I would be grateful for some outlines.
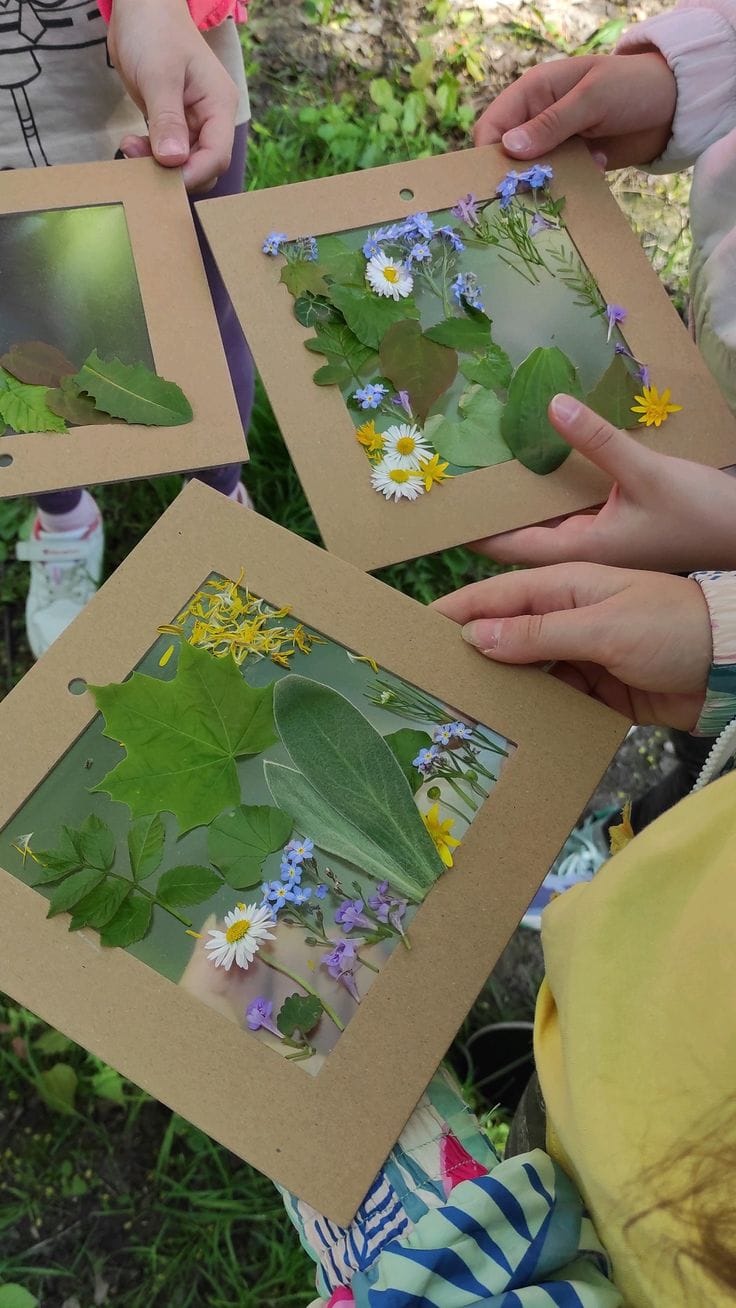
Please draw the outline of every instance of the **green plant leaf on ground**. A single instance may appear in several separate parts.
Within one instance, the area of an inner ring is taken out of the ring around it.
[[[305,294],[295,299],[294,314],[298,322],[305,327],[312,327],[319,323],[323,323],[339,321],[341,317],[337,309],[324,297],[309,294]]]
[[[154,814],[142,818],[133,823],[128,832],[128,847],[132,876],[139,881],[145,879],[158,869],[162,860],[165,840],[165,829],[160,814]]]
[[[273,686],[258,688],[249,686],[233,659],[218,659],[184,641],[180,646],[178,669],[173,680],[165,681],[136,672],[125,683],[90,688],[105,719],[104,735],[122,744],[127,756],[94,788],[127,805],[135,818],[164,810],[174,813],[183,831],[211,822],[221,812],[236,805],[241,799],[235,759],[259,753],[276,740],[273,717]]]
[[[35,1308],[39,1303],[38,1299],[22,1286],[16,1283],[7,1283],[0,1286],[0,1308]]]
[[[86,868],[78,872],[71,873],[53,893],[50,899],[47,916],[50,918],[62,912],[71,910],[97,887],[104,879],[105,873],[98,870]]]
[[[68,360],[64,354],[53,346],[40,341],[28,341],[12,346],[10,350],[0,357],[0,366],[22,383],[45,387],[59,387],[63,378],[77,372],[76,366]]]
[[[220,878],[210,869],[200,866],[182,866],[165,871],[161,877],[156,888],[156,896],[166,906],[176,908],[203,903],[212,897],[222,886]]]
[[[336,235],[328,235],[318,238],[319,256],[319,264],[324,270],[324,275],[333,282],[345,286],[350,286],[365,287],[365,272],[366,262],[360,251],[352,250]]]
[[[66,1115],[72,1115],[75,1110],[75,1099],[78,1086],[78,1078],[73,1068],[65,1063],[58,1063],[41,1073],[38,1079],[39,1092],[49,1108]]]
[[[94,814],[90,814],[83,822],[79,829],[70,831],[71,838],[78,851],[84,867],[106,871],[111,868],[115,855],[115,838],[109,827]]]
[[[432,406],[452,385],[458,370],[457,352],[427,339],[417,321],[407,320],[395,324],[387,331],[381,343],[380,354],[381,373],[392,381],[397,391],[408,391],[412,408],[420,423],[424,423]]]
[[[419,771],[413,766],[412,761],[418,754],[421,749],[429,748],[433,742],[428,732],[410,728],[402,728],[384,737],[386,743],[394,754],[414,794],[423,784],[424,779]]]
[[[481,357],[460,361],[460,372],[470,381],[491,390],[506,389],[510,382],[513,372],[513,366],[509,357],[501,347],[492,343]]]
[[[413,299],[408,297],[397,302],[387,296],[383,298],[368,291],[366,287],[358,288],[340,285],[331,285],[329,291],[330,299],[343,315],[348,326],[361,343],[373,350],[377,351],[389,327],[407,320],[419,320],[419,311]]]
[[[43,1033],[34,1043],[34,1050],[45,1056],[52,1055],[56,1055],[67,1052],[73,1046],[73,1042],[60,1032],[50,1028]]]
[[[328,361],[328,365],[315,372],[314,381],[320,385],[345,385],[353,381],[359,385],[364,373],[372,371],[378,363],[378,355],[361,342],[343,321],[317,324],[315,328],[316,335],[304,342],[307,349],[314,353],[323,354]]]
[[[77,930],[85,927],[100,930],[112,920],[133,888],[133,883],[117,877],[105,880],[81,900],[75,904],[69,930]]]
[[[641,383],[635,379],[622,356],[616,354],[610,364],[586,399],[585,403],[600,416],[618,428],[631,429],[637,427],[637,415],[631,412],[631,407],[635,402]]]
[[[439,415],[430,418],[424,427],[426,435],[440,455],[457,466],[476,468],[495,465],[510,460],[513,456],[501,434],[501,427],[504,405],[495,393],[480,386],[474,386],[462,396],[459,405],[462,415],[459,421]]]
[[[73,380],[80,391],[92,396],[97,408],[112,416],[133,424],[167,427],[189,423],[193,416],[191,405],[178,385],[161,378],[143,364],[127,365],[116,359],[103,361],[94,350]]]
[[[235,889],[249,888],[262,880],[262,865],[268,855],[281,849],[288,840],[292,830],[292,818],[280,809],[266,805],[250,806],[243,805],[231,812],[222,814],[210,825],[208,837],[208,853],[213,864],[219,868],[229,885]]]
[[[582,400],[582,392],[576,369],[570,359],[557,347],[537,347],[519,366],[512,377],[501,423],[501,433],[515,457],[527,468],[540,475],[548,474],[560,466],[570,453],[570,447],[551,425],[547,416],[547,408],[552,398],[560,392],[569,393]]]
[[[281,271],[280,282],[285,285],[291,294],[295,297],[301,296],[308,292],[314,295],[322,296],[327,294],[328,288],[324,275],[325,271],[324,267],[318,262],[302,260],[285,264]]]
[[[115,915],[100,933],[100,939],[103,946],[110,947],[126,947],[142,939],[151,927],[153,908],[152,901],[133,891],[128,897]]]
[[[68,429],[63,419],[49,409],[46,403],[47,388],[43,386],[29,385],[20,382],[4,370],[0,370],[0,420],[17,434],[32,433],[65,433]]]
[[[339,693],[324,685],[290,673],[275,685],[274,716],[279,735],[294,765],[322,798],[385,854],[395,868],[390,879],[414,899],[422,899],[444,867],[415,805],[411,789],[388,744],[362,713]]]
[[[88,395],[82,394],[73,377],[69,376],[61,379],[59,387],[46,391],[46,403],[51,412],[73,425],[79,426],[96,425],[109,425],[117,421],[108,414],[97,409],[94,400]]]
[[[126,1101],[124,1090],[125,1082],[118,1072],[111,1067],[103,1065],[91,1078],[90,1087],[94,1095],[98,1098],[123,1106]]]
[[[471,354],[485,352],[490,346],[490,319],[484,321],[466,316],[447,319],[425,331],[425,338],[458,351]]]
[[[295,992],[285,1000],[278,1014],[276,1022],[279,1031],[286,1037],[292,1037],[297,1031],[306,1036],[316,1025],[322,1015],[323,1009],[320,999],[314,995],[301,995]]]

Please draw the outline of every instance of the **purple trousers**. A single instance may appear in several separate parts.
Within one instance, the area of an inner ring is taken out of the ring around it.
[[[203,234],[196,212],[196,201],[192,201],[192,211],[210,290],[244,431],[248,430],[253,400],[254,374],[252,358],[233,307]],[[206,198],[210,198],[240,193],[243,189],[246,166],[249,124],[237,126],[230,166]],[[232,494],[240,479],[241,464],[231,464],[196,471],[192,475],[226,495]],[[37,497],[37,506],[48,513],[63,514],[76,508],[83,494],[80,488],[42,494]]]

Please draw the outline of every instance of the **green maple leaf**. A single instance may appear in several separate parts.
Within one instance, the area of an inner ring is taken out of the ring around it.
[[[47,390],[45,386],[31,385],[20,382],[3,369],[0,369],[0,421],[12,429],[14,433],[67,432],[67,426],[63,419],[49,409],[46,403]]]
[[[209,823],[220,813],[239,804],[241,797],[235,760],[261,752],[276,740],[273,715],[273,686],[255,689],[247,684],[235,663],[230,658],[217,658],[184,642],[181,646],[176,677],[167,682],[136,672],[126,683],[90,688],[105,719],[105,735],[121,743],[127,755],[95,788],[128,805],[135,818],[166,810],[174,813],[183,831]]]

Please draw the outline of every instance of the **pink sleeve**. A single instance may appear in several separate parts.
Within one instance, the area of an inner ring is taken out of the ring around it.
[[[247,14],[247,5],[246,0],[188,0],[190,12],[199,29],[203,31],[217,26],[228,18],[232,18],[237,22],[244,22]],[[99,8],[104,20],[109,23],[112,10],[113,0],[98,0]]]
[[[670,140],[664,153],[654,166],[654,171],[670,171],[688,166],[712,144],[736,127],[736,0],[682,0],[676,8],[654,16],[628,30],[618,43],[616,53],[635,53],[650,45],[658,48],[675,76],[677,86],[677,102]]]

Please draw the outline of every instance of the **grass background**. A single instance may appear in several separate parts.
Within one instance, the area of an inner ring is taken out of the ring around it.
[[[310,1303],[314,1278],[270,1183],[29,1013],[0,998],[0,1308],[83,1308],[110,1303],[126,1308],[187,1308],[191,1305],[279,1308]],[[243,42],[254,111],[248,185],[261,187],[401,160],[464,146],[479,107],[530,63],[564,54],[607,51],[627,23],[659,8],[658,0],[635,4],[596,0],[546,0],[542,7],[494,0],[385,3],[380,0],[271,0],[255,9]],[[612,178],[613,188],[680,309],[687,292],[687,178],[648,178],[628,171]],[[311,540],[319,537],[263,391],[258,388],[251,427],[247,483],[259,511]],[[27,571],[14,561],[14,544],[32,512],[28,501],[0,502],[0,698],[30,665],[22,620]],[[530,1020],[541,972],[538,938],[519,931],[471,1012],[459,1040],[489,1022]],[[182,481],[173,477],[98,489],[106,519],[108,572],[113,570],[177,494]],[[383,579],[425,602],[485,573],[488,566],[461,549],[384,570]],[[505,1132],[503,1105],[489,1127],[500,1142]],[[636,746],[648,767],[662,742]],[[294,1108],[274,1103],[274,1117]]]

